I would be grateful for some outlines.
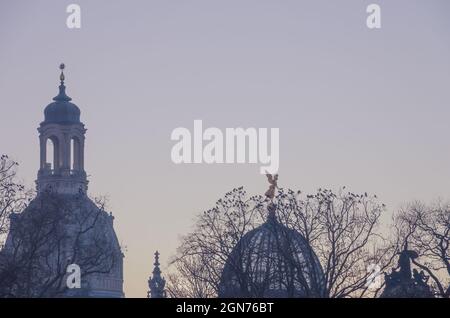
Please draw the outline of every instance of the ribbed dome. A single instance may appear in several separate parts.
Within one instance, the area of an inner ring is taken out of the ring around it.
[[[298,232],[288,228],[277,221],[272,210],[268,219],[263,225],[245,234],[232,251],[224,267],[219,288],[219,297],[321,297],[325,297],[325,288],[323,270],[316,255],[303,236]]]
[[[74,104],[70,102],[71,98],[65,94],[65,87],[62,83],[59,87],[59,94],[53,98],[54,102],[50,103],[45,109],[44,112],[45,118],[44,123],[80,123],[80,109]]]

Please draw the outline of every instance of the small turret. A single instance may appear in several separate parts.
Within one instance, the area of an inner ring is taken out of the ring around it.
[[[149,289],[147,297],[150,298],[166,298],[165,283],[166,283],[165,279],[161,276],[161,273],[159,259],[159,255],[160,255],[158,251],[156,251],[154,255],[155,255],[155,259],[153,273],[152,271],[153,276],[149,278],[148,283]]]

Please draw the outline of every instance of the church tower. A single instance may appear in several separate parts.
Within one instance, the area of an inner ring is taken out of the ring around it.
[[[123,253],[114,229],[114,215],[104,209],[104,205],[93,201],[87,194],[88,181],[84,167],[84,150],[86,129],[80,119],[80,110],[65,92],[64,64],[61,64],[59,93],[44,110],[44,120],[38,128],[40,144],[40,165],[36,182],[37,188],[37,195],[25,208],[21,213],[11,214],[11,224],[3,253],[19,270],[11,289],[21,297],[124,297],[123,288]],[[67,268],[79,268],[80,274],[78,283],[73,286],[66,283]],[[23,259],[27,261],[34,266],[22,266]],[[48,286],[42,282],[51,282]]]
[[[71,98],[66,95],[64,81],[65,79],[63,71],[65,67],[62,63],[60,67],[61,72],[60,77],[59,94],[53,98],[54,102],[51,103],[46,107],[44,112],[45,118],[38,129],[39,133],[40,147],[40,168],[38,172],[37,185],[37,191],[40,192],[51,189],[53,191],[66,194],[86,193],[88,183],[84,166],[84,146],[86,129],[80,119],[80,110],[76,105],[71,102]],[[50,147],[52,150],[52,156],[48,152]]]

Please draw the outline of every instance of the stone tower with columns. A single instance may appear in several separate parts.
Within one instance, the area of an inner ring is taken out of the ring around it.
[[[84,146],[86,129],[80,119],[80,110],[76,105],[71,102],[71,98],[66,95],[64,80],[64,64],[60,65],[61,73],[60,78],[59,93],[45,109],[44,113],[45,118],[38,129],[39,133],[40,147],[40,168],[38,172],[37,185],[38,192],[44,191],[50,189],[54,190],[60,193],[73,194],[81,192],[86,193],[88,183],[84,166]],[[47,144],[49,140],[53,146],[53,158],[48,158],[47,149]],[[54,163],[48,163],[49,160]]]
[[[114,229],[114,217],[104,209],[102,204],[98,204],[89,198],[87,191],[88,180],[84,167],[85,126],[80,120],[80,110],[66,93],[64,72],[65,65],[61,64],[59,93],[44,110],[44,119],[38,128],[40,144],[40,165],[36,182],[37,194],[22,212],[12,214],[10,230],[2,254],[14,261],[17,255],[27,259],[28,246],[34,246],[33,237],[26,233],[47,233],[44,237],[39,236],[40,242],[33,257],[34,267],[24,277],[35,277],[32,283],[24,280],[31,292],[25,296],[31,297],[123,297],[123,254]],[[64,279],[68,265],[77,265],[80,269],[80,287],[69,287]],[[45,281],[56,281],[48,288],[41,284]],[[49,145],[54,151],[52,157],[48,151]],[[35,224],[41,224],[38,232]]]

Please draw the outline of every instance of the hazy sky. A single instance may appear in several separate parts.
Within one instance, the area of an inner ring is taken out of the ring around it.
[[[450,200],[450,0],[328,1],[235,0],[87,1],[34,1],[0,0],[0,153],[6,153],[20,162],[19,174],[27,185],[32,186],[39,166],[38,134],[36,129],[43,118],[43,109],[57,93],[59,62],[65,62],[67,93],[82,110],[81,118],[88,130],[85,161],[92,195],[108,195],[120,242],[125,246],[125,292],[127,297],[145,297],[155,249],[160,251],[164,272],[168,260],[175,252],[180,237],[191,229],[196,214],[213,206],[214,202],[234,187],[243,185],[250,194],[263,194],[268,186],[257,165],[174,165],[170,158],[172,129],[181,126],[192,129],[194,119],[202,119],[204,127],[280,127],[280,186],[311,192],[320,187],[336,188],[345,185],[353,191],[376,193],[388,207],[386,219],[405,202],[416,199],[429,201],[439,197]],[[382,29],[370,31],[366,26],[366,6],[371,3],[381,4]],[[66,5],[76,3],[81,6],[82,29],[76,30],[66,28]]]

